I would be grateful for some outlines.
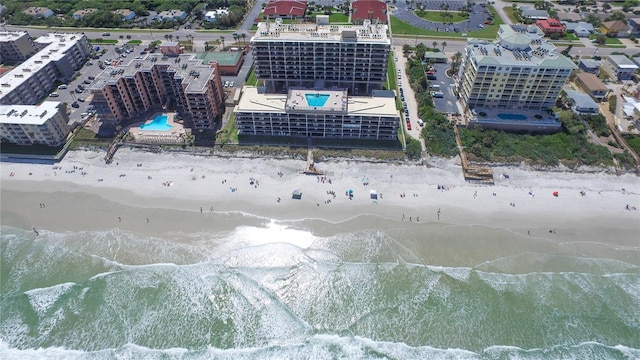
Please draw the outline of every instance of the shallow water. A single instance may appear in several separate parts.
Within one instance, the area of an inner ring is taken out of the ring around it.
[[[528,238],[500,229],[423,224],[409,228],[398,222],[367,215],[336,224],[315,220],[281,222],[239,214],[228,214],[225,229],[194,233],[174,233],[159,238],[117,230],[55,233],[41,229],[39,237],[32,232],[3,225],[1,238],[2,262],[0,331],[2,358],[194,358],[348,358],[553,359],[570,357],[585,359],[632,359],[640,356],[640,248]]]

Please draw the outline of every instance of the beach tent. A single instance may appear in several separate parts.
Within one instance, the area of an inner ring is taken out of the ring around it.
[[[553,196],[556,197],[560,196],[559,195],[559,194],[556,190],[554,193],[553,191]]]
[[[370,194],[371,199],[376,200],[378,199],[378,195],[377,190],[372,190],[371,189]]]
[[[300,200],[302,196],[302,191],[301,193],[300,189],[297,189],[292,192],[292,198]]]

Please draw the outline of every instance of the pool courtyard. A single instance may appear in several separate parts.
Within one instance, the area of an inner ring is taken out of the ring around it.
[[[347,97],[348,95],[346,89],[334,90],[320,90],[322,91],[311,89],[293,88],[289,90],[286,102],[286,109],[291,110],[308,110],[337,111],[344,112],[347,108]]]
[[[183,142],[183,135],[187,133],[190,130],[184,128],[183,124],[175,122],[175,113],[171,112],[159,112],[152,115],[150,119],[137,126],[132,126],[129,130],[129,132],[137,143],[150,144],[178,144]]]

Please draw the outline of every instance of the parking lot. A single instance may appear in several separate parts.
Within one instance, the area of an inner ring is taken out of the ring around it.
[[[436,80],[429,80],[430,84],[439,86],[438,90],[442,92],[442,97],[433,97],[434,104],[437,110],[443,113],[458,113],[459,111],[456,102],[457,100],[453,90],[455,83],[454,79],[446,75],[446,70],[450,69],[450,64],[434,64]]]
[[[413,26],[434,31],[447,32],[455,32],[462,33],[477,30],[485,26],[485,22],[490,15],[486,7],[482,6],[482,3],[474,3],[468,18],[464,21],[456,23],[433,22],[422,18],[416,15],[413,11],[417,9],[417,5],[414,3],[409,4],[405,1],[398,1],[394,4],[397,9],[393,10],[393,15],[403,22],[407,23]],[[431,0],[419,2],[420,8],[425,10],[442,12],[442,5],[448,6],[448,11],[453,12],[468,3],[463,0]]]

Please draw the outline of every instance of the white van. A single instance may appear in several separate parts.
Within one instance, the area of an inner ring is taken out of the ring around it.
[[[424,123],[422,119],[417,119],[417,122],[419,126],[424,126]]]

